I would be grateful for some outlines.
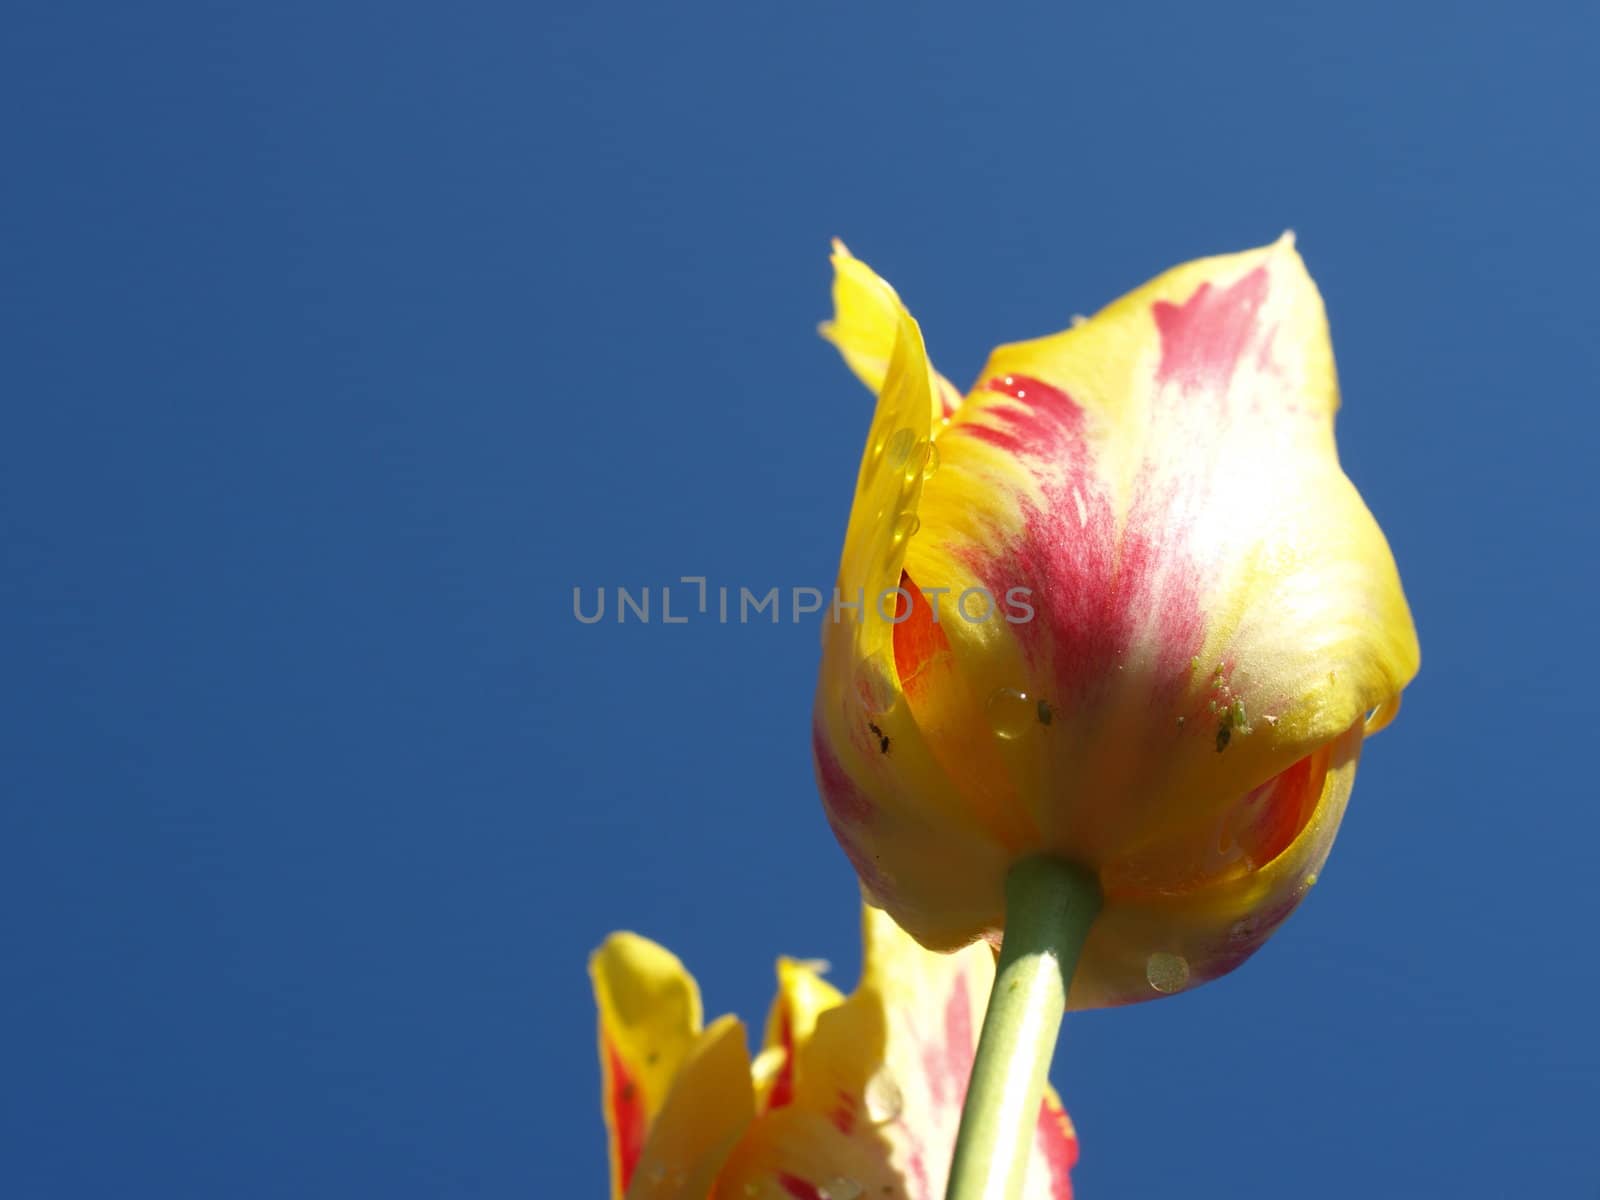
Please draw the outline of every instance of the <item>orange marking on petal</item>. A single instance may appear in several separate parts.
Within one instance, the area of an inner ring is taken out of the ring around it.
[[[1239,837],[1241,846],[1255,862],[1263,864],[1272,861],[1290,845],[1310,818],[1319,800],[1328,764],[1325,754],[1315,753],[1298,761],[1253,791],[1245,802],[1249,810],[1246,826]]]
[[[817,1186],[795,1175],[780,1171],[776,1177],[779,1186],[789,1196],[797,1200],[822,1200],[822,1193]]]
[[[893,636],[893,646],[896,670],[903,689],[912,697],[922,690],[927,680],[918,681],[925,667],[937,654],[949,652],[950,644],[942,625],[937,621],[933,604],[919,590],[909,574],[903,570],[900,579]]]

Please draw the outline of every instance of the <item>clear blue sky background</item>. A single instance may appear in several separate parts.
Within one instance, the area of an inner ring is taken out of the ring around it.
[[[1425,664],[1397,725],[1369,748],[1341,840],[1312,899],[1258,958],[1229,979],[1165,1002],[1072,1019],[1054,1073],[1082,1133],[1084,1197],[1594,1196],[1597,1049],[1594,735],[1596,112],[1594,5],[1557,3],[1034,5],[747,5],[15,3],[0,39],[0,399],[0,640],[0,1192],[13,1197],[599,1197],[605,1172],[585,956],[612,927],[634,927],[674,946],[700,975],[709,1009],[762,1017],[778,952],[829,957],[848,984],[858,961],[854,881],[819,815],[807,749],[816,626],[578,626],[571,587],[666,584],[687,573],[752,587],[830,584],[870,400],[812,331],[827,309],[827,238],[839,234],[901,288],[950,376],[969,382],[992,343],[1050,331],[1181,259],[1258,244],[1293,226],[1331,310],[1346,400],[1339,426],[1344,462],[1391,537],[1421,629]]]

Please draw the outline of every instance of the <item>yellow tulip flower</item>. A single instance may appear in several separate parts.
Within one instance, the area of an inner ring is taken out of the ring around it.
[[[826,815],[870,897],[927,948],[950,950],[1003,935],[1007,873],[1021,860],[1044,855],[1090,872],[1104,898],[1071,984],[1068,1007],[1085,1008],[1145,1000],[1214,978],[1240,965],[1289,914],[1316,879],[1341,820],[1363,740],[1392,716],[1420,658],[1411,618],[1385,537],[1338,463],[1333,428],[1338,392],[1322,301],[1288,235],[1272,246],[1179,266],[1062,333],[997,349],[966,398],[932,370],[918,326],[890,286],[836,243],[835,318],[823,331],[878,397],[846,536],[814,710],[814,756]]]
[[[868,908],[864,919],[865,964],[859,988],[846,999],[823,978],[816,964],[780,959],[778,995],[766,1022],[764,1047],[752,1062],[741,1022],[727,1015],[702,1028],[699,990],[676,956],[634,933],[612,934],[589,963],[598,1007],[604,1114],[609,1138],[613,1200],[938,1200],[942,1197],[981,1018],[994,976],[994,956],[980,945],[947,956],[923,950],[882,913]],[[1055,1093],[1047,1091],[1032,1132],[1023,1193],[1032,1200],[1069,1200],[1078,1141]]]

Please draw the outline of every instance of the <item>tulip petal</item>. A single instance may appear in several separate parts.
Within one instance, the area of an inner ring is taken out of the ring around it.
[[[810,1200],[840,1195],[900,1200],[938,1200],[942,1196],[984,1009],[994,975],[993,955],[985,946],[974,946],[948,956],[924,952],[881,911],[868,908],[865,918],[866,962],[860,986],[849,999],[819,1015],[812,1038],[798,1050],[793,1102],[759,1116],[729,1161],[718,1184],[725,1195]],[[1028,1200],[1064,1200],[1072,1194],[1066,1172],[1076,1158],[1076,1137],[1052,1093],[1041,1108],[1039,1128],[1026,1180]]]
[[[1164,892],[1140,886],[1136,868],[1107,880],[1107,904],[1090,933],[1069,998],[1069,1008],[1082,1009],[1129,1003],[1198,985],[1232,971],[1253,955],[1306,897],[1326,862],[1353,786],[1363,735],[1360,722],[1286,772],[1291,784],[1310,787],[1312,794],[1303,808],[1304,819],[1281,850],[1275,838],[1259,844],[1268,856],[1258,863],[1241,863],[1220,877],[1186,890]],[[1207,854],[1206,847],[1181,843],[1153,850],[1190,862]]]
[[[755,1114],[755,1101],[745,1027],[736,1018],[724,1015],[707,1028],[686,1057],[655,1120],[626,1192],[626,1200],[707,1200],[723,1166]]]
[[[678,958],[654,942],[629,932],[613,933],[591,957],[589,968],[599,1014],[599,1038],[605,1123],[607,1129],[613,1200],[619,1200],[627,1191],[649,1132],[683,1063],[701,1035],[702,1011],[698,988]]]
[[[853,257],[840,239],[834,239],[832,261],[835,271],[833,293],[835,316],[820,326],[819,332],[837,348],[849,367],[874,394],[880,393],[892,359],[902,307],[892,290],[863,263]],[[950,416],[961,403],[961,393],[947,379],[934,373],[931,416],[935,422]]]
[[[965,886],[973,854],[988,855],[994,870],[1002,868],[1008,847],[993,839],[945,774],[902,696],[895,660],[896,618],[913,593],[897,594],[908,545],[918,527],[917,509],[932,461],[933,376],[918,327],[890,287],[854,258],[843,258],[836,264],[852,290],[871,297],[874,310],[893,322],[893,342],[862,462],[838,577],[839,604],[825,623],[824,657],[814,716],[815,763],[829,823],[858,870],[869,898],[939,890],[942,905],[973,905],[969,919],[983,921],[991,912],[986,872],[978,872],[976,887]],[[896,809],[882,802],[906,781],[923,803]],[[901,849],[892,872],[872,846],[891,843]]]

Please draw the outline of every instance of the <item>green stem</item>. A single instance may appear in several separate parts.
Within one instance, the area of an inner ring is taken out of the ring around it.
[[[1006,925],[993,990],[989,1001],[956,1142],[946,1200],[1016,1200],[1020,1198],[1049,1068],[1065,1009],[1066,994],[1090,925],[1101,908],[1101,895],[1094,875],[1068,863],[1044,856],[1023,860],[1013,867],[1006,880]]]

